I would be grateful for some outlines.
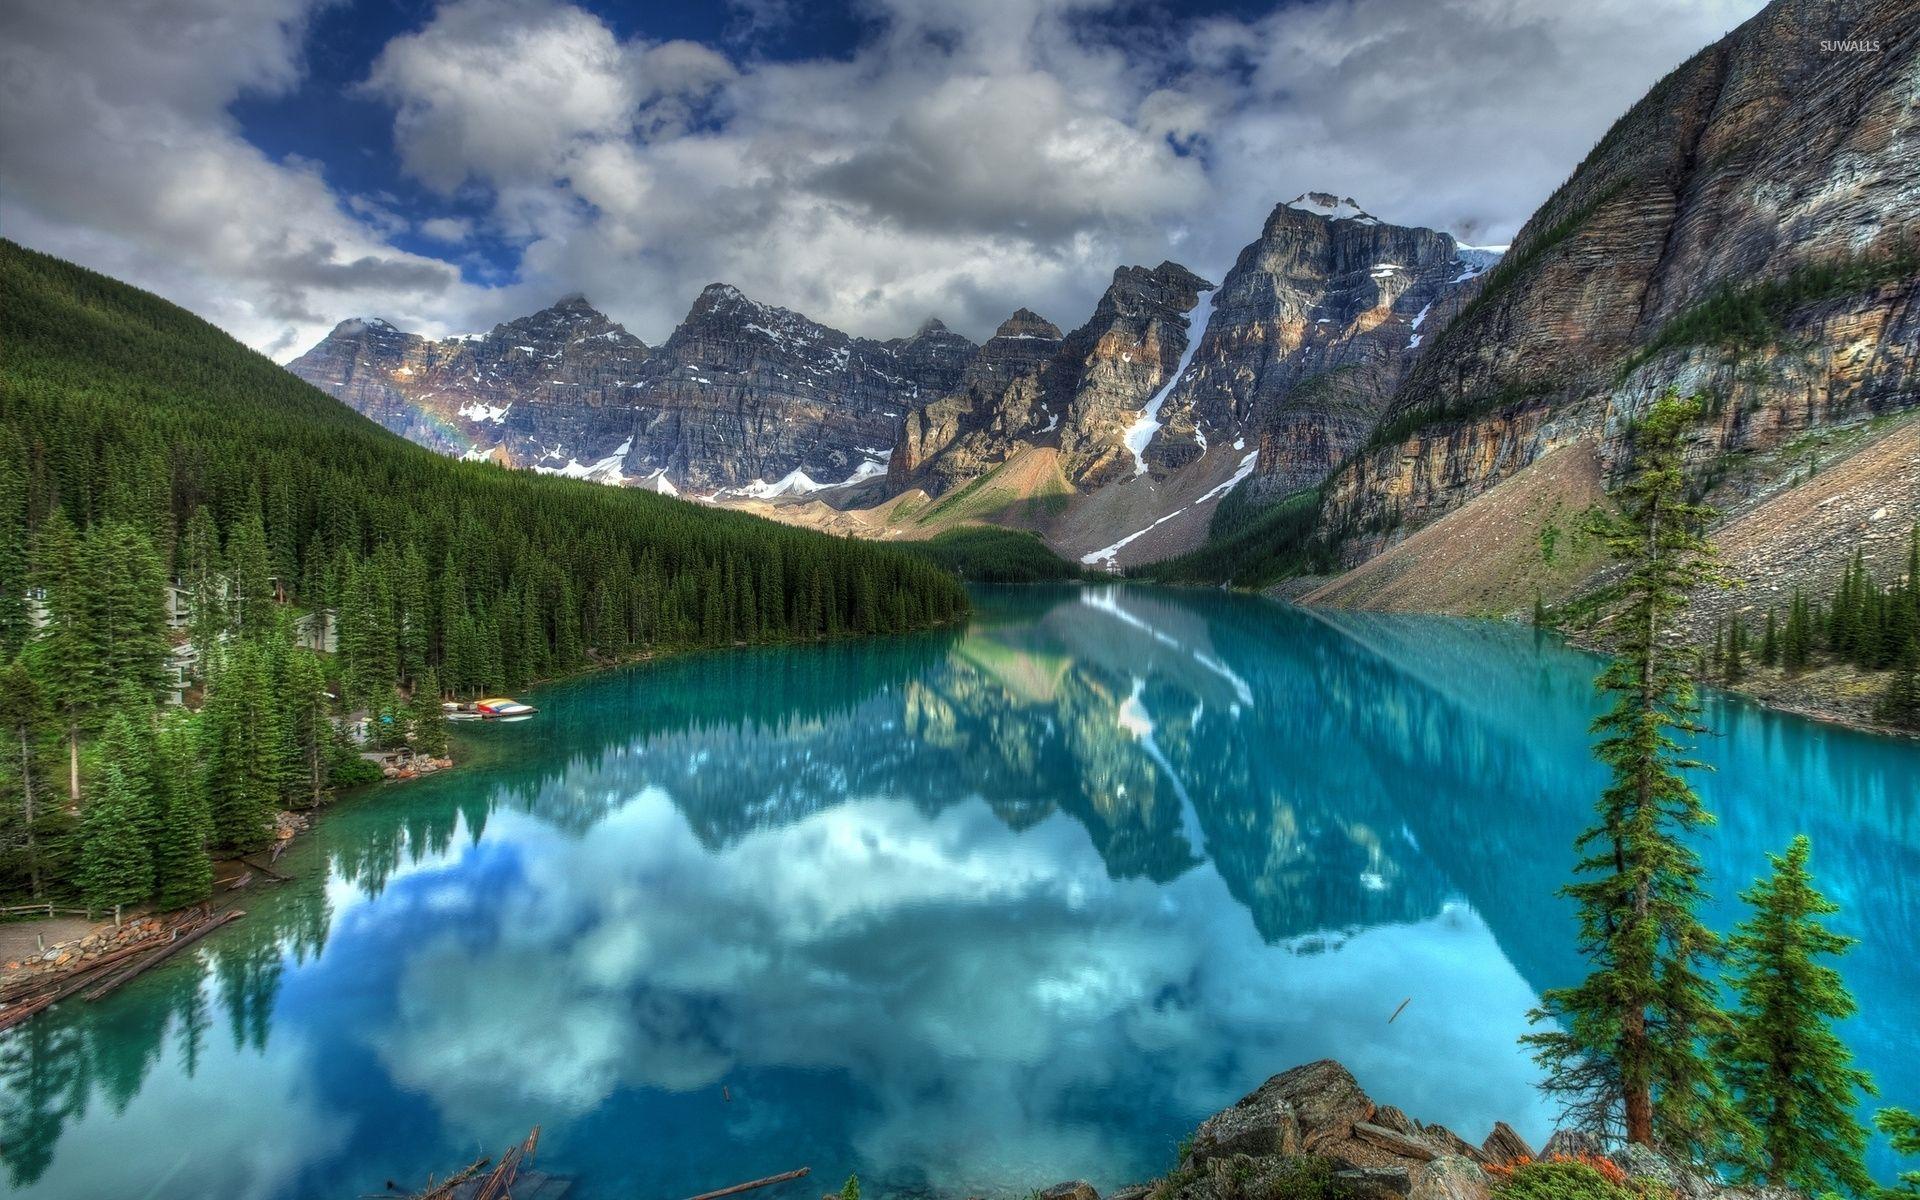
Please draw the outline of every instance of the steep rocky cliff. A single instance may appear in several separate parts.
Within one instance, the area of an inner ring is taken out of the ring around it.
[[[1076,486],[1093,486],[1132,474],[1136,463],[1127,438],[1153,397],[1172,377],[1190,341],[1188,314],[1212,285],[1177,263],[1164,262],[1155,268],[1120,267],[1089,320],[1064,338],[1056,325],[1023,308],[1004,323],[969,365],[959,388],[909,415],[890,466],[889,483],[896,490],[917,485],[936,496],[995,467],[1032,446],[1058,447],[1064,476]]]
[[[1045,376],[1062,343],[1060,328],[1024,307],[1005,320],[967,365],[956,388],[944,395],[929,396],[923,405],[907,413],[889,462],[888,483],[894,491],[917,485],[936,496],[1006,460],[1018,446],[1057,429],[1060,415],[1048,408]]]
[[[1174,470],[1202,455],[1208,444],[1247,435],[1257,439],[1259,490],[1277,495],[1315,484],[1364,441],[1409,364],[1499,254],[1460,246],[1447,233],[1382,223],[1349,199],[1312,191],[1273,209],[1258,239],[1243,250],[1213,300],[1211,316],[1193,360],[1159,415],[1164,424],[1146,452],[1155,470]]]
[[[1591,436],[1609,473],[1623,465],[1630,419],[1666,389],[1709,394],[1713,410],[1692,452],[1703,482],[1744,489],[1738,466],[1748,455],[1777,449],[1812,429],[1912,405],[1920,398],[1920,78],[1920,9],[1905,0],[1780,0],[1681,66],[1629,111],[1523,229],[1506,258],[1412,368],[1368,444],[1326,486],[1320,527],[1351,564],[1493,487],[1556,448]]]

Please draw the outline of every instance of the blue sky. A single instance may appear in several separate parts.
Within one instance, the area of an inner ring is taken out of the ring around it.
[[[13,0],[0,15],[0,233],[162,292],[284,361],[350,315],[378,316],[432,335],[485,328],[579,290],[650,343],[664,339],[703,285],[718,280],[862,335],[904,334],[930,314],[977,338],[1022,304],[1067,327],[1083,321],[1116,266],[1173,258],[1217,280],[1275,204],[1310,189],[1350,195],[1383,219],[1447,229],[1472,242],[1505,242],[1613,120],[1661,74],[1759,8],[1755,0],[1305,0],[1184,5],[1100,0],[748,0],[709,4],[470,0]]]

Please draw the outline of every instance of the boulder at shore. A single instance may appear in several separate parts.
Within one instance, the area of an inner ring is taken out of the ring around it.
[[[1440,1125],[1421,1124],[1393,1105],[1376,1105],[1342,1064],[1323,1059],[1284,1072],[1203,1123],[1185,1145],[1175,1169],[1160,1179],[1114,1191],[1106,1200],[1497,1200],[1497,1172],[1535,1157],[1532,1148],[1506,1122],[1498,1122],[1477,1145]],[[1629,1146],[1605,1156],[1630,1177],[1655,1181],[1678,1200],[1805,1200],[1798,1191],[1728,1187],[1708,1173],[1672,1161],[1644,1147]],[[1602,1141],[1582,1131],[1559,1131],[1547,1142],[1542,1156],[1601,1157]],[[1045,1200],[1102,1200],[1091,1184],[1077,1180],[1038,1191]]]

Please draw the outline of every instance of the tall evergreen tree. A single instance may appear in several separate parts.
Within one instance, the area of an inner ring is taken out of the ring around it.
[[[240,643],[229,650],[221,667],[209,678],[203,744],[208,773],[208,792],[214,845],[246,848],[262,845],[268,835],[279,793],[281,747],[271,689],[260,650],[251,643]]]
[[[38,829],[43,801],[38,747],[48,714],[39,684],[17,658],[0,677],[0,733],[5,739],[3,753],[20,800],[23,855],[31,896],[37,900],[43,895],[43,874]]]
[[[430,670],[416,688],[408,709],[409,743],[416,752],[433,757],[442,757],[447,753],[448,739],[445,717],[441,709],[440,692],[436,676]]]
[[[79,883],[89,905],[105,908],[144,901],[154,888],[154,862],[145,831],[152,825],[150,780],[143,748],[146,738],[138,723],[151,719],[150,714],[135,710],[118,712],[109,722],[101,745],[101,765],[82,810],[79,834]]]
[[[51,706],[58,712],[68,745],[68,799],[75,804],[80,800],[80,744],[82,732],[90,727],[102,687],[103,670],[87,597],[87,580],[81,538],[61,510],[57,509],[40,527],[35,544],[32,576],[45,613],[45,622],[29,645],[28,662]]]
[[[1681,449],[1701,405],[1669,396],[1656,403],[1634,430],[1634,475],[1618,494],[1620,513],[1598,520],[1594,531],[1627,569],[1618,592],[1616,657],[1596,680],[1613,705],[1594,724],[1596,754],[1611,770],[1612,780],[1596,806],[1598,821],[1578,838],[1580,879],[1564,890],[1578,904],[1580,941],[1593,969],[1581,985],[1547,991],[1533,1019],[1560,1025],[1525,1037],[1548,1074],[1544,1087],[1578,1124],[1709,1159],[1718,1157],[1741,1123],[1704,1044],[1727,1029],[1714,982],[1702,969],[1719,954],[1718,939],[1695,914],[1705,895],[1702,866],[1686,838],[1713,820],[1685,778],[1695,767],[1678,738],[1702,733],[1685,647],[1669,636],[1690,592],[1722,580],[1703,534],[1712,510],[1686,502]]]
[[[191,606],[188,628],[190,641],[195,651],[198,676],[204,678],[222,638],[231,625],[226,609],[226,583],[224,577],[219,536],[209,506],[201,505],[194,508],[189,518],[179,547],[180,579]]]
[[[1773,873],[1740,895],[1754,911],[1729,940],[1730,984],[1739,996],[1739,1008],[1717,1051],[1728,1080],[1757,1135],[1751,1177],[1761,1182],[1817,1192],[1834,1187],[1860,1193],[1872,1185],[1862,1162],[1868,1135],[1853,1113],[1858,1092],[1874,1093],[1870,1076],[1852,1065],[1852,1054],[1832,1030],[1832,1023],[1851,1016],[1856,1007],[1837,970],[1823,961],[1844,954],[1855,940],[1833,933],[1821,921],[1840,910],[1815,888],[1808,867],[1810,839],[1800,834],[1783,855],[1769,855]]]
[[[207,847],[212,835],[212,822],[197,719],[177,710],[163,718],[158,736],[158,758],[166,781],[161,797],[160,831],[154,850],[157,903],[163,909],[174,909],[198,902],[210,894],[214,877]]]
[[[306,808],[319,804],[324,794],[336,739],[331,717],[324,668],[315,653],[293,648],[288,655],[277,716],[282,732],[282,744],[288,757],[282,768],[284,795],[289,802]]]
[[[264,636],[272,631],[274,599],[271,566],[264,524],[256,497],[241,519],[230,532],[225,554],[229,571],[228,600],[234,633],[244,637]]]
[[[23,646],[30,631],[26,598],[29,585],[30,531],[25,449],[17,430],[0,427],[0,659],[11,660]]]
[[[150,700],[158,696],[169,648],[166,629],[166,579],[161,563],[146,533],[131,524],[111,520],[93,528],[85,538],[85,592],[90,611],[88,619],[96,666],[105,682],[115,689],[136,688]]]

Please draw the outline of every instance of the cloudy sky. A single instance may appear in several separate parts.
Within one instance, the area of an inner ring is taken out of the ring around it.
[[[578,290],[652,344],[665,338],[703,284],[720,280],[856,333],[891,337],[934,315],[978,338],[1022,303],[1068,327],[1082,322],[1116,265],[1173,258],[1217,279],[1274,204],[1311,188],[1349,194],[1381,218],[1448,229],[1475,243],[1505,242],[1618,114],[1662,74],[1761,7],[1758,0],[1212,0],[1187,5],[1116,0],[737,0],[710,4],[540,0],[11,0],[0,8],[0,234],[159,291],[284,361],[348,316],[374,315],[432,334],[482,329]]]

